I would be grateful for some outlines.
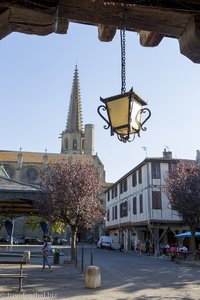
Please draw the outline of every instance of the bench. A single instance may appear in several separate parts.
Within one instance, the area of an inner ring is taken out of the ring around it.
[[[22,280],[27,277],[27,274],[23,274],[23,271],[22,266],[26,264],[26,262],[24,261],[5,260],[3,261],[4,260],[0,261],[0,264],[3,265],[19,265],[19,273],[15,273],[9,274],[11,273],[6,273],[4,274],[0,273],[0,278],[15,278],[19,279],[19,293],[22,289]]]

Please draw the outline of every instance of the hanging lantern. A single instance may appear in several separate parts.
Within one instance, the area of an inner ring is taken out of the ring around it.
[[[104,120],[108,124],[104,126],[104,129],[111,129],[111,135],[117,134],[118,139],[123,142],[132,141],[136,134],[140,137],[140,130],[146,130],[146,127],[143,127],[144,123],[150,118],[151,114],[150,110],[142,107],[148,104],[143,100],[131,89],[129,92],[124,93],[104,99],[100,97],[100,101],[105,104],[98,107],[98,113]],[[107,111],[108,116],[108,120],[104,117],[100,111],[102,109],[103,111]],[[148,114],[145,120],[142,121],[142,114],[147,112]]]
[[[140,137],[140,130],[146,131],[146,127],[143,127],[144,123],[150,118],[151,114],[150,110],[147,108],[142,108],[148,104],[138,96],[133,90],[133,88],[128,92],[126,92],[126,77],[125,66],[126,68],[125,60],[126,62],[125,53],[125,29],[122,25],[122,29],[120,30],[121,48],[121,80],[122,84],[121,89],[121,94],[107,98],[101,98],[100,96],[100,101],[104,103],[104,105],[100,105],[97,110],[99,115],[104,119],[107,124],[104,127],[104,129],[111,129],[111,135],[117,134],[118,139],[123,142],[131,141],[134,140],[136,133]],[[103,111],[107,111],[108,119],[105,118],[100,111],[102,109]],[[147,112],[148,113],[147,117],[142,121],[142,114]]]

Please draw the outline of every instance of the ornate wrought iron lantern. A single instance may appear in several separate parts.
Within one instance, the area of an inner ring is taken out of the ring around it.
[[[121,71],[122,81],[121,94],[107,98],[101,98],[100,96],[100,101],[104,103],[104,105],[100,105],[97,110],[99,115],[103,118],[107,125],[104,125],[104,129],[111,129],[111,135],[117,134],[118,139],[124,143],[128,141],[130,142],[134,140],[136,134],[140,137],[140,130],[145,131],[147,128],[143,126],[150,117],[152,112],[147,108],[142,108],[148,104],[138,96],[133,90],[133,88],[128,92],[126,92],[125,63],[125,30],[124,28],[120,30],[121,44]],[[108,119],[105,118],[99,110],[107,111]],[[142,113],[148,113],[146,119],[142,121]]]
[[[146,104],[138,95],[133,92],[133,88],[129,92],[121,94],[111,97],[105,99],[101,98],[99,99],[106,105],[100,105],[98,108],[98,112],[100,116],[104,119],[107,124],[108,125],[104,125],[104,129],[110,128],[111,132],[111,135],[117,134],[118,139],[123,142],[131,141],[135,138],[135,134],[139,134],[137,135],[140,136],[140,130],[146,131],[146,127],[143,127],[144,123],[150,118],[151,114],[150,110],[147,108],[143,108]],[[108,120],[102,115],[100,111],[101,109],[105,111],[106,110],[108,114]],[[148,112],[147,118],[142,122],[142,114]]]

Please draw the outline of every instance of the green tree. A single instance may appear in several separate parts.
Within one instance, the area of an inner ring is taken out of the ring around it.
[[[76,238],[78,227],[80,225],[86,228],[90,228],[94,223],[99,221],[103,216],[104,211],[98,198],[100,187],[99,176],[91,163],[87,162],[82,162],[79,160],[68,159],[49,164],[46,170],[41,175],[42,180],[41,187],[44,192],[40,194],[39,199],[37,202],[37,206],[41,215],[51,224],[55,224],[62,223],[66,225],[69,224],[71,229],[72,240],[71,247],[71,259],[74,260],[76,253],[75,249],[76,247]]]
[[[185,224],[189,226],[192,234],[191,241],[191,250],[193,254],[195,251],[195,233],[196,229],[200,226],[200,167],[196,164],[192,162],[182,162],[173,166],[165,180],[166,182],[166,193],[169,199],[171,206],[171,208],[178,212],[179,215]]]

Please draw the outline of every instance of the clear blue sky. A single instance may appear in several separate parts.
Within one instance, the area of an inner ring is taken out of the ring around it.
[[[0,50],[1,64],[0,81],[1,89],[0,150],[18,150],[21,146],[23,151],[43,152],[47,148],[48,153],[60,152],[60,143],[59,135],[65,128],[75,64],[78,64],[84,124],[91,123],[95,125],[95,149],[105,166],[107,181],[114,182],[142,161],[146,155],[143,147],[147,147],[147,157],[153,157],[162,156],[163,149],[167,146],[175,158],[183,158],[196,159],[196,150],[200,148],[199,134],[200,130],[200,65],[194,63],[184,56],[180,54],[178,40],[164,38],[159,46],[154,48],[143,48],[139,43],[139,35],[135,33],[127,33],[126,38],[127,91],[133,86],[135,92],[148,103],[148,108],[152,111],[152,115],[146,124],[148,130],[141,133],[141,138],[136,137],[134,142],[124,144],[118,141],[116,137],[111,137],[109,131],[103,129],[104,122],[95,111],[100,104],[100,96],[104,98],[118,94],[121,88],[120,61],[120,44],[118,32],[112,42],[104,43],[99,41],[96,27],[70,23],[67,35],[61,35],[53,34],[43,37],[13,33],[0,41]]]

